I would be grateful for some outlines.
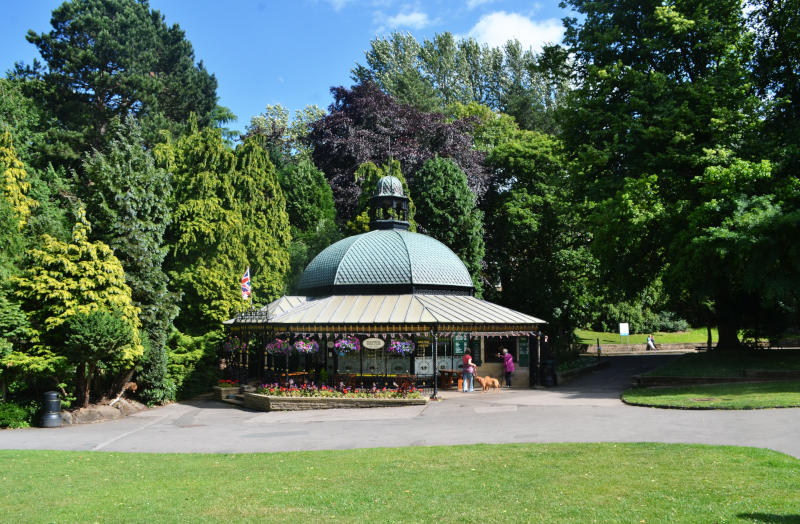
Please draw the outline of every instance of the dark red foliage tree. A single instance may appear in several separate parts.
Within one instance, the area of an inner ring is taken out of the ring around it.
[[[401,163],[403,173],[411,187],[417,171],[425,161],[436,156],[450,158],[466,173],[470,189],[479,197],[484,194],[488,185],[489,172],[483,164],[484,154],[474,149],[470,132],[474,122],[470,120],[447,121],[442,113],[423,113],[409,106],[400,104],[372,83],[362,83],[347,89],[341,86],[330,89],[335,100],[329,108],[329,114],[313,124],[308,139],[313,148],[313,161],[325,174],[332,186],[339,220],[344,222],[354,217],[361,189],[356,183],[354,173],[361,164],[368,161],[382,165],[390,155]]]

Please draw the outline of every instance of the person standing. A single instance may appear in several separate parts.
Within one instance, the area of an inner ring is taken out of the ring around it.
[[[463,364],[462,371],[462,392],[473,392],[475,366],[471,356],[471,350],[467,348],[462,359]]]
[[[506,348],[502,348],[502,354],[497,354],[503,358],[503,365],[505,376],[506,387],[509,388],[511,387],[511,378],[512,374],[515,370],[513,361],[513,357]]]
[[[651,333],[647,338],[647,350],[656,350],[656,348],[653,335]]]

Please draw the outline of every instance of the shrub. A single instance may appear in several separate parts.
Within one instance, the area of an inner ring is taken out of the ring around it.
[[[23,407],[13,403],[4,402],[0,402],[0,428],[22,428],[29,427],[33,414]]]
[[[687,321],[678,317],[675,313],[667,311],[663,311],[658,314],[658,327],[653,331],[670,332],[677,332],[686,331],[689,329],[689,325]]]
[[[175,385],[178,399],[188,398],[211,389],[217,382],[219,378],[218,357],[218,348],[223,334],[219,331],[213,331],[197,337],[193,337],[174,330],[168,341],[168,377]]]
[[[592,328],[600,331],[613,333],[618,331],[620,322],[628,322],[631,334],[638,334],[658,332],[673,332],[684,331],[689,328],[688,322],[678,317],[675,313],[667,311],[656,312],[638,303],[620,302],[615,304],[607,304],[603,306],[596,321],[592,324]]]
[[[168,357],[166,348],[154,349],[147,337],[142,337],[145,346],[142,365],[142,369],[138,374],[137,380],[140,384],[140,398],[149,405],[163,404],[175,400],[176,390],[175,382],[168,375]]]

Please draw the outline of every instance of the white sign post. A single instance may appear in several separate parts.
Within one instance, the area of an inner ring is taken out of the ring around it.
[[[629,324],[627,323],[619,323],[620,342],[622,343],[622,337],[628,337],[629,335]]]

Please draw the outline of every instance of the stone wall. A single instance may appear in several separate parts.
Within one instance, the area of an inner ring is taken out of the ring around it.
[[[259,411],[282,411],[324,409],[366,408],[379,407],[391,407],[415,405],[425,405],[429,398],[409,399],[354,398],[318,397],[293,397],[271,396],[253,393],[244,393],[244,407]]]

